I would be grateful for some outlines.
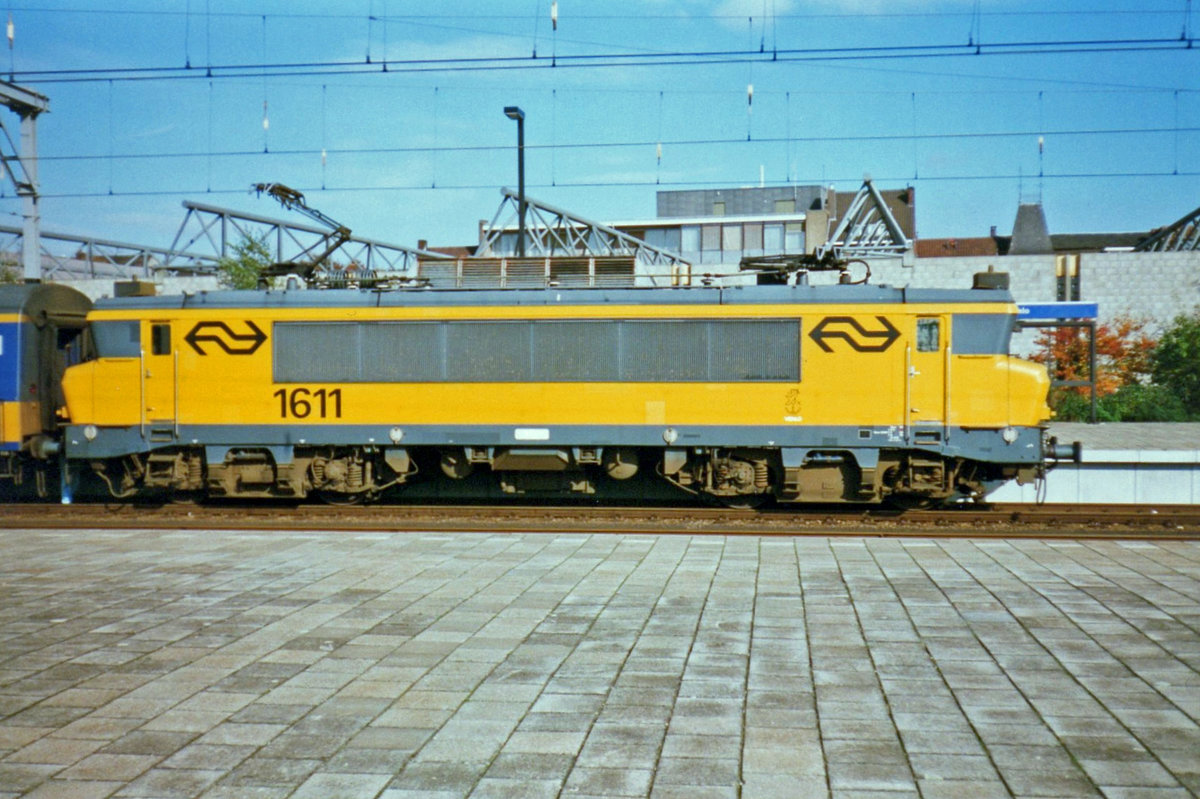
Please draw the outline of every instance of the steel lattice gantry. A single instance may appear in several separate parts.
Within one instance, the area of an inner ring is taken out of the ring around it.
[[[660,267],[664,274],[685,278],[690,272],[690,264],[676,253],[649,245],[642,240],[614,228],[584,218],[570,212],[530,198],[526,195],[526,257],[531,258],[570,257],[630,257],[643,266]],[[476,257],[487,258],[512,257],[516,251],[517,219],[519,212],[519,195],[510,189],[504,187],[502,202],[495,215],[483,232]]]
[[[1147,252],[1154,251],[1162,252],[1175,251],[1200,251],[1200,207],[1192,212],[1169,226],[1151,234],[1147,239],[1136,245],[1135,250]]]
[[[101,278],[124,279],[136,277],[149,277],[168,260],[173,262],[177,271],[202,272],[215,270],[217,258],[212,255],[178,252],[163,248],[42,230],[38,237],[38,260],[43,278],[53,280]],[[0,224],[0,260],[15,262],[19,261],[25,246],[24,228]]]
[[[25,282],[37,282],[43,277],[39,254],[42,248],[39,242],[40,224],[37,149],[37,116],[49,110],[49,100],[45,96],[8,82],[0,81],[0,103],[20,116],[20,146],[19,151],[6,127],[0,119],[0,132],[3,142],[0,146],[0,161],[7,176],[12,181],[18,196],[22,198],[23,233],[21,237],[22,247],[22,269]]]
[[[285,263],[301,258],[328,234],[327,230],[184,200],[186,214],[171,246],[170,251],[196,248],[209,254],[215,260],[230,255],[233,246],[245,239],[264,240],[275,263]],[[351,237],[330,255],[331,260],[356,265],[360,268],[378,273],[404,273],[410,276],[416,275],[418,259],[447,259],[445,254],[357,237]],[[187,264],[169,257],[160,268],[167,271],[192,271]]]
[[[902,255],[910,249],[912,245],[882,196],[868,177],[847,209],[831,239],[821,250],[835,249],[842,257],[858,258]]]

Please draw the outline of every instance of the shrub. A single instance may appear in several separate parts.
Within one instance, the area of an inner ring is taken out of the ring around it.
[[[1124,386],[1111,393],[1097,398],[1097,422],[1173,422],[1188,421],[1189,415],[1181,400],[1167,387],[1150,384],[1133,384]],[[1059,388],[1052,391],[1050,402],[1055,411],[1055,418],[1059,421],[1090,421],[1090,397],[1072,390]]]
[[[1200,308],[1191,313],[1177,316],[1160,340],[1152,360],[1152,374],[1154,382],[1168,391],[1177,398],[1191,418],[1200,418]]]

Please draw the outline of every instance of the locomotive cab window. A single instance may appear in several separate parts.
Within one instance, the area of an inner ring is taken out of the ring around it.
[[[171,344],[170,325],[163,323],[151,325],[151,351],[153,355],[168,355],[171,351]]]
[[[97,356],[103,358],[138,357],[140,353],[140,330],[139,323],[132,321],[100,321],[93,323],[91,330]]]
[[[940,319],[917,319],[917,352],[937,352],[940,348]]]

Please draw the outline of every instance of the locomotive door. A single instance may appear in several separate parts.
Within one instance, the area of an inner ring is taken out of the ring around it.
[[[57,409],[64,407],[66,403],[60,383],[65,369],[81,362],[83,357],[83,334],[86,323],[84,313],[75,313],[68,311],[56,311],[47,315],[47,325],[40,331],[39,363],[43,365],[39,375],[38,396],[45,398],[42,403],[42,430],[52,430],[56,426]]]
[[[943,316],[920,316],[915,319],[915,334],[908,349],[907,384],[908,413],[907,419],[916,443],[941,443],[945,434],[948,331],[947,318]]]
[[[149,341],[149,347],[142,348],[143,396],[143,423],[149,427],[149,437],[153,440],[168,440],[174,437],[177,407],[177,356],[172,337],[171,325],[167,322],[151,321],[148,325],[148,335],[143,335],[143,342]]]

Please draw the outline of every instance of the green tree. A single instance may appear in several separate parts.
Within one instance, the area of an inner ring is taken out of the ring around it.
[[[266,243],[267,233],[260,237],[244,236],[241,241],[232,245],[233,255],[222,257],[217,264],[219,285],[225,288],[240,289],[254,289],[258,287],[260,278],[264,269],[273,263],[269,249]]]
[[[1152,376],[1154,383],[1165,388],[1180,401],[1188,414],[1193,418],[1200,418],[1200,307],[1190,313],[1177,316],[1161,338],[1153,355]]]
[[[0,284],[15,284],[21,282],[22,278],[22,274],[15,263],[7,261],[0,261]]]

